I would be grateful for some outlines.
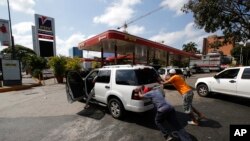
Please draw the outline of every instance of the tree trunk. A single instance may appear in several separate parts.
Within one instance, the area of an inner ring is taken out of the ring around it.
[[[63,83],[63,78],[65,77],[61,76],[56,76],[57,82],[59,83]]]

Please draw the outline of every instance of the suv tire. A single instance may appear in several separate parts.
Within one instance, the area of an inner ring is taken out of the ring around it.
[[[108,107],[110,112],[113,117],[117,119],[121,119],[123,116],[125,111],[123,105],[120,100],[119,100],[116,98],[111,98],[108,103]]]
[[[207,85],[205,84],[199,84],[197,87],[197,92],[199,96],[203,97],[207,97],[209,95],[209,91]]]

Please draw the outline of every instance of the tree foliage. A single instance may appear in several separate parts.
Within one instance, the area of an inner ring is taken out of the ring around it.
[[[41,77],[42,71],[43,69],[47,68],[47,60],[44,58],[34,55],[29,55],[31,56],[27,56],[25,57],[26,63],[26,69],[30,71],[30,72],[33,77],[39,78],[40,75]]]
[[[220,30],[222,31],[225,37],[226,41],[230,41],[229,39],[233,38],[236,41],[245,41],[249,39],[250,39],[250,1],[248,0],[190,0],[183,6],[182,10],[185,12],[193,12],[193,16],[195,20],[195,24],[196,24],[198,28],[204,28],[206,32],[214,32]]]
[[[53,71],[53,72],[55,75],[56,76],[64,76],[66,72],[67,57],[63,56],[54,56],[50,58],[48,62],[48,64]]]
[[[243,65],[248,66],[250,65],[250,47],[245,47],[242,45],[236,45],[236,47],[235,47],[231,50],[231,54],[235,59],[238,63],[239,65],[240,61],[241,49],[242,48],[243,64]]]
[[[68,58],[67,61],[66,66],[66,70],[71,70],[80,71],[82,68],[81,63],[81,59],[76,57],[77,58]]]
[[[21,63],[22,61],[22,67],[25,69],[29,68],[28,64],[29,62],[27,61],[31,61],[28,59],[33,58],[31,57],[35,55],[36,57],[36,53],[31,49],[27,47],[20,45],[16,44],[18,45],[15,45],[15,58],[20,60]],[[12,48],[9,47],[4,49],[0,52],[3,54],[11,54],[12,52]]]
[[[184,49],[182,50],[188,52],[193,53],[197,53],[198,52],[197,45],[195,42],[190,42],[186,44],[183,44],[182,48]]]
[[[16,59],[20,59],[21,63],[25,57],[32,55],[36,55],[36,53],[31,49],[27,47],[20,45],[16,44],[18,45],[15,45],[15,57]],[[9,47],[4,49],[0,52],[3,54],[11,54],[12,52],[12,48]]]
[[[217,40],[217,41],[214,42],[209,44],[209,47],[213,49],[215,51],[219,49],[223,44],[222,42]]]

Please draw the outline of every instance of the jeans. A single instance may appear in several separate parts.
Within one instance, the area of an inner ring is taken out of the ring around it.
[[[165,126],[164,128],[164,124],[163,124],[165,120],[174,127],[177,131],[181,129],[181,126],[177,119],[175,110],[174,109],[170,109],[164,112],[161,112],[157,111],[155,119],[155,122],[158,128],[160,129],[164,136],[169,134],[169,133],[166,128]]]

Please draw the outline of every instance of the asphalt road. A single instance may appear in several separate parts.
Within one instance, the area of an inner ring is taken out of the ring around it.
[[[59,141],[63,140],[68,141],[153,141],[160,141],[164,140],[160,132],[156,127],[154,123],[154,115],[153,111],[141,114],[128,112],[124,120],[117,120],[112,118],[105,107],[93,105],[87,110],[83,109],[84,105],[83,103],[77,102],[70,104],[67,102],[65,90],[65,85],[61,84],[55,84],[53,79],[51,79],[46,81],[45,86],[37,87],[31,89],[19,91],[8,92],[0,94],[0,141]],[[194,141],[229,141],[229,124],[250,124],[250,100],[247,99],[229,96],[217,95],[207,98],[199,97],[195,91],[194,104],[195,107],[206,115],[209,120],[202,120],[200,126],[192,126],[186,124],[187,116],[183,114],[181,97],[178,94],[176,90],[170,88],[165,89],[166,95],[166,99],[176,107],[178,119],[183,126],[190,135]],[[198,77],[208,76],[214,74],[200,74],[193,76],[187,80],[192,87]]]

